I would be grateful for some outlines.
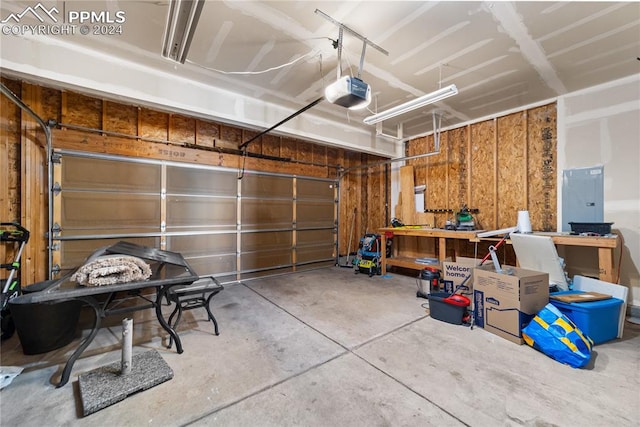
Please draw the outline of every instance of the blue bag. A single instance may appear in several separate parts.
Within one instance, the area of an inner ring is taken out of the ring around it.
[[[584,335],[574,323],[551,304],[547,304],[522,331],[522,337],[527,344],[535,349],[560,362],[576,368],[585,366],[590,360],[593,341],[588,336]]]

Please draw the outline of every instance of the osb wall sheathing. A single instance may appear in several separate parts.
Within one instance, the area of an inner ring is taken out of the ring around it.
[[[464,205],[479,211],[475,216],[478,228],[489,230],[516,226],[518,210],[529,210],[533,231],[554,231],[556,226],[556,202],[557,198],[556,171],[556,107],[554,103],[520,112],[446,131],[441,133],[439,154],[409,161],[414,166],[415,185],[426,185],[425,205],[427,209],[457,211]],[[433,137],[418,138],[407,143],[406,155],[411,156],[434,151]],[[453,213],[436,214],[436,225],[442,227],[447,219],[453,217]]]
[[[262,157],[243,157],[230,151],[257,135],[256,131],[158,110],[101,99],[79,93],[54,89],[3,78],[3,82],[24,100],[44,120],[54,119],[62,125],[53,132],[53,147],[108,154],[187,162],[200,164],[262,171],[333,179],[337,178],[340,168],[348,168],[378,161],[382,158],[272,134],[263,135],[248,145],[248,152]],[[46,159],[43,133],[33,119],[3,96],[2,101],[2,168],[0,174],[4,185],[0,192],[2,196],[2,219],[20,220],[32,233],[26,255],[28,262],[22,267],[23,282],[32,283],[46,279],[48,269],[47,262],[46,234],[48,226]],[[341,185],[340,192],[342,199],[338,219],[341,226],[338,238],[341,254],[346,253],[351,223],[354,223],[352,244],[357,250],[357,243],[362,235],[387,225],[383,199],[388,188],[383,167],[357,169],[347,174]]]
[[[528,185],[527,210],[529,210],[533,230],[551,231],[556,229],[557,215],[557,183],[556,179],[557,173],[557,123],[556,104],[537,108],[528,111],[527,129],[528,141],[527,169]]]
[[[554,103],[446,131],[441,133],[440,154],[410,161],[415,170],[415,185],[426,185],[425,205],[427,209],[454,211],[450,213],[436,213],[436,226],[443,227],[446,220],[464,205],[480,211],[474,215],[478,228],[488,230],[510,227],[517,225],[517,210],[529,210],[533,231],[554,231],[556,227],[557,209],[557,186],[556,182],[557,164],[556,107]],[[434,151],[432,136],[415,139],[407,143],[406,154],[410,156]],[[481,242],[477,248],[472,244],[460,244],[461,255],[483,257],[487,252],[490,242]],[[501,260],[507,263],[516,262],[512,248],[507,245],[499,251]]]

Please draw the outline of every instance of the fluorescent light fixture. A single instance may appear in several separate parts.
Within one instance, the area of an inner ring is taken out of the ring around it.
[[[164,37],[162,52],[162,56],[180,63],[184,64],[186,59],[205,0],[171,0]]]
[[[457,94],[458,90],[454,83],[451,85],[397,106],[376,114],[367,117],[363,120],[365,124],[371,125],[411,111],[436,102]]]

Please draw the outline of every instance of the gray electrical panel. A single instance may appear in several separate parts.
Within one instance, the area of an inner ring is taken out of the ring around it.
[[[562,231],[572,231],[569,222],[600,223],[604,222],[604,207],[603,203],[604,195],[604,179],[603,166],[563,170],[562,193]]]

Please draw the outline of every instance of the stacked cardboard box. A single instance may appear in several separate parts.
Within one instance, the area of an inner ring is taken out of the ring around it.
[[[521,331],[549,301],[549,275],[546,273],[507,266],[503,266],[501,273],[496,272],[493,265],[474,268],[474,321],[475,325],[517,344],[523,344]]]

